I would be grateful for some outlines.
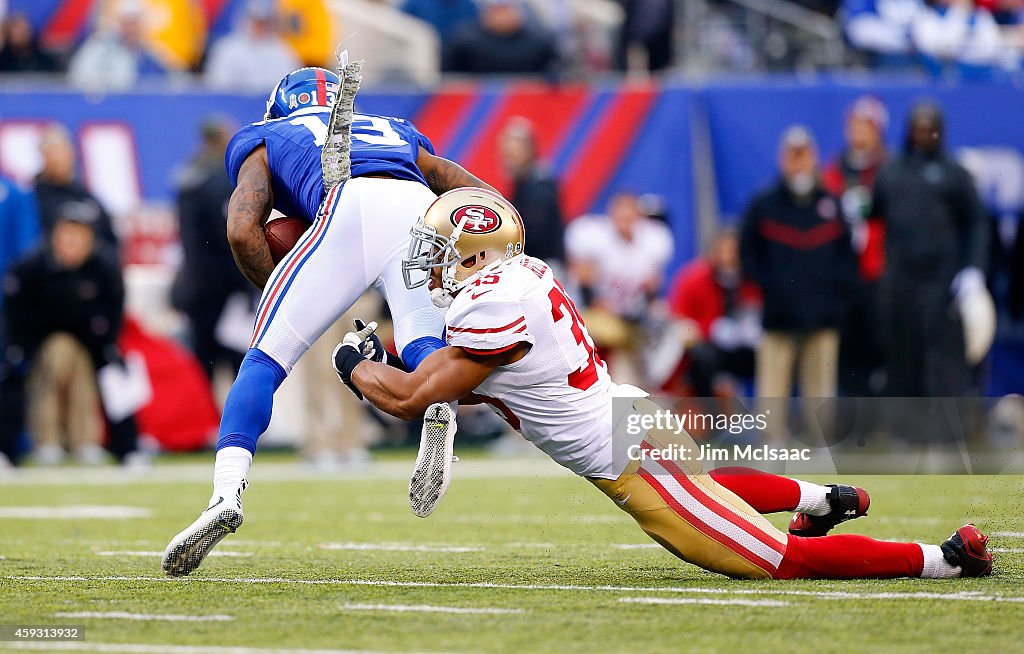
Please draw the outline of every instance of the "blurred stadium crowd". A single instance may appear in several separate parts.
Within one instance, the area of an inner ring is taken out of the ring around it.
[[[564,183],[540,153],[536,122],[515,115],[500,125],[495,155],[527,227],[527,253],[552,262],[585,308],[585,322],[618,381],[698,397],[789,397],[795,390],[812,397],[956,397],[987,392],[987,351],[998,323],[1010,335],[1024,332],[1024,230],[1017,229],[1021,215],[991,214],[969,173],[946,148],[943,108],[930,102],[915,106],[895,148],[886,148],[889,110],[879,98],[867,93],[845,108],[841,152],[822,152],[810,128],[794,124],[778,135],[777,169],[762,172],[775,181],[748,199],[744,213],[701,226],[703,253],[677,268],[670,209],[662,196],[622,189],[611,194],[603,211],[567,216]],[[245,0],[8,0],[0,52],[0,72],[13,75],[67,76],[59,82],[92,93],[196,82],[222,93],[267,93],[282,75],[301,65],[330,65],[339,39],[368,59],[368,84],[438,81],[438,75],[537,75],[549,82],[588,79],[595,75],[865,67],[968,80],[1016,75],[1024,39],[1024,1],[850,0],[565,0],[550,2],[507,0]],[[151,437],[168,449],[208,446],[218,419],[215,391],[237,368],[247,343],[255,292],[236,269],[224,235],[226,201],[233,189],[223,166],[223,151],[235,125],[217,116],[202,123],[194,155],[176,172],[175,227],[181,253],[172,284],[157,289],[182,319],[159,334],[126,313],[123,262],[132,258],[119,223],[82,177],[73,136],[62,124],[47,124],[38,140],[39,168],[28,187],[0,177],[0,267],[4,272],[0,368],[0,468],[29,456],[39,464],[59,464],[70,451],[80,463],[101,463],[109,453],[126,466],[145,466]],[[400,442],[406,432],[363,409],[334,379],[327,356],[354,316],[369,318],[385,309],[367,296],[320,341],[296,372],[305,459],[325,468],[366,463],[366,448],[387,433]],[[486,416],[470,416],[462,425],[472,432],[501,432]]]
[[[680,70],[695,72],[856,68],[915,71],[938,76],[972,79],[1005,76],[1018,72],[1024,44],[1024,0],[196,0],[8,0],[0,56],[0,72],[66,73],[71,83],[87,88],[128,88],[140,78],[163,78],[198,73],[212,88],[261,91],[296,66],[330,64],[338,40],[366,54],[370,79],[436,81],[438,73],[541,75],[556,79],[590,78],[605,73]]]

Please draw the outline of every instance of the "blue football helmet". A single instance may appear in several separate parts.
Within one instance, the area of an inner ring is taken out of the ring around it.
[[[285,117],[300,109],[315,106],[331,107],[334,102],[340,85],[340,80],[337,74],[327,69],[316,67],[305,67],[289,73],[276,85],[267,102],[267,109],[264,119],[268,120]]]

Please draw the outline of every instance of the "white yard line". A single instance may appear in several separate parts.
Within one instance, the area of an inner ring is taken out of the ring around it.
[[[1016,531],[997,531],[992,533],[989,535],[993,537],[1012,538],[1024,538],[1024,532]]]
[[[778,595],[843,600],[926,600],[949,601],[982,601],[1024,603],[1024,596],[984,594],[980,591],[963,591],[947,593],[931,592],[886,592],[822,591],[758,588],[741,588],[739,583],[733,586],[693,588],[681,587],[641,587],[606,585],[548,585],[481,582],[453,583],[352,579],[237,578],[207,577],[202,576],[179,579],[163,577],[99,576],[92,577],[76,576],[6,576],[1,579],[54,582],[83,581],[117,581],[185,583],[286,584],[417,588],[498,589],[531,591],[618,592],[735,595]]]
[[[481,546],[455,546],[433,545],[418,545],[410,543],[390,542],[378,543],[333,542],[320,544],[319,548],[329,550],[360,551],[380,551],[413,552],[454,553],[481,552],[486,549]]]
[[[622,544],[613,544],[609,546],[615,549],[624,550],[647,549],[663,549],[662,546],[657,543],[624,543]]]
[[[75,468],[73,474],[63,468],[20,468],[0,477],[0,486],[73,485],[102,486],[116,486],[128,484],[185,484],[210,483],[215,458],[211,455],[208,463],[160,463],[141,474],[109,467],[95,468]],[[572,473],[546,458],[510,458],[506,459],[466,459],[459,461],[454,470],[461,479],[534,478],[571,477]],[[311,474],[309,468],[299,463],[283,462],[261,463],[253,467],[250,482],[257,484],[302,481],[309,481]],[[344,479],[336,480],[342,483],[361,480],[408,480],[412,464],[411,458],[407,461],[393,461],[375,462],[363,469],[346,472]],[[330,477],[317,477],[317,481],[324,482],[331,481]]]
[[[264,541],[240,539],[233,538],[229,541],[232,546],[240,546],[244,547],[248,546],[265,547],[278,547],[282,546],[282,541]]]
[[[989,551],[993,553],[1024,553],[1024,548],[1020,547],[1002,548],[1004,547],[988,547]]]
[[[378,604],[341,604],[340,608],[347,611],[370,611],[393,612],[418,612],[464,614],[517,614],[524,613],[524,609],[512,608],[514,609],[500,608],[473,607],[436,606],[430,605],[400,605]]]
[[[401,654],[369,650],[305,649],[199,646],[187,646],[152,644],[99,643],[93,642],[71,641],[48,642],[40,641],[29,641],[25,642],[4,642],[3,647],[7,649],[34,651],[66,651],[136,654]]]
[[[531,549],[535,548],[542,549],[563,548],[567,546],[563,544],[557,545],[553,543],[545,542],[512,542],[504,544],[504,547],[516,549]],[[570,547],[573,545],[567,545]]]
[[[194,622],[224,622],[234,620],[233,616],[218,614],[203,615],[199,616],[166,614],[147,614],[123,612],[60,612],[52,614],[56,617],[72,619],[110,619],[144,621]]]
[[[64,520],[87,519],[127,519],[148,518],[153,514],[152,510],[140,507],[109,505],[65,505],[61,506],[0,506],[0,519],[49,519]]]
[[[133,557],[163,557],[163,551],[133,551],[94,551],[94,554],[101,556],[120,557],[118,556]],[[206,556],[233,557],[249,557],[255,554],[252,552],[239,552],[224,550],[214,550]]]
[[[732,599],[694,598],[667,598],[645,597],[626,597],[619,599],[619,602],[626,603],[669,605],[694,604],[705,605],[734,605],[754,607],[783,607],[790,606],[790,602],[775,600],[754,600]]]

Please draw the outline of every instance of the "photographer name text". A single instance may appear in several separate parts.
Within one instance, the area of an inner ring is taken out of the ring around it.
[[[810,461],[812,451],[808,448],[781,448],[764,445],[734,445],[730,447],[718,447],[702,444],[695,448],[673,444],[661,448],[645,449],[638,444],[628,447],[626,453],[628,458],[633,461],[744,461],[753,462],[776,461]]]

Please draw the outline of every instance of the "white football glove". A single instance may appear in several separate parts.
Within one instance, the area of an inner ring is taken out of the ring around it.
[[[958,272],[951,285],[951,290],[957,301],[961,303],[965,302],[968,297],[976,294],[985,288],[985,280],[984,273],[978,268],[974,266],[967,266]]]
[[[365,359],[385,364],[402,370],[406,370],[400,358],[385,349],[375,332],[379,324],[372,320],[368,325],[359,319],[354,319],[353,323],[356,331],[346,333],[341,344],[351,346],[357,350]]]

